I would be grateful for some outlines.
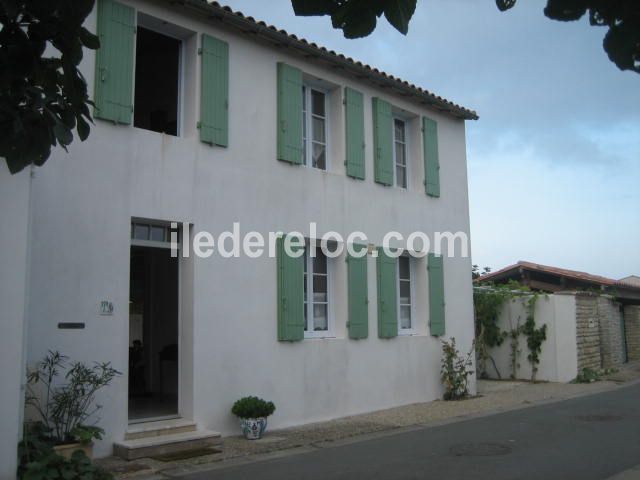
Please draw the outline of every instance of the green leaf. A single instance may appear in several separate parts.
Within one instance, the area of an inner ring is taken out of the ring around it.
[[[393,26],[400,32],[405,35],[408,33],[409,23],[416,9],[417,0],[388,0],[385,5],[384,11],[385,17],[389,22]]]
[[[81,141],[85,141],[88,137],[90,133],[90,127],[88,123],[86,122],[82,116],[77,116],[77,129],[78,135]]]
[[[79,33],[80,40],[84,46],[90,49],[96,50],[100,48],[100,44],[99,37],[89,32],[86,28],[82,27]]]
[[[338,6],[336,1],[332,0],[291,0],[295,15],[300,16],[310,16],[331,15]]]
[[[496,4],[499,10],[501,11],[505,11],[512,8],[516,3],[516,0],[496,0]]]

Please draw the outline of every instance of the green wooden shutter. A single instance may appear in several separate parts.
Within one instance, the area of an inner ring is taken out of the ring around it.
[[[284,247],[284,237],[277,238],[277,264],[278,336],[278,341],[298,341],[304,339],[304,255],[297,258],[288,256]]]
[[[303,164],[303,148],[302,85],[302,72],[298,69],[284,63],[278,63],[278,73],[277,136],[277,159],[295,164]]]
[[[348,325],[349,337],[352,339],[363,339],[368,337],[368,303],[367,270],[367,255],[360,257],[355,257],[350,255],[347,257],[348,273]],[[367,249],[367,245],[354,245],[354,250]]]
[[[98,8],[97,32],[101,45],[96,54],[95,95],[95,117],[123,124],[130,124],[132,119],[133,66],[135,34],[135,12],[133,8],[111,0],[99,0]]]
[[[229,51],[227,42],[203,34],[201,52],[201,82],[200,121],[198,126],[200,130],[200,138],[202,142],[227,147],[228,143],[228,112],[229,90]]]
[[[359,179],[365,180],[365,148],[364,125],[364,115],[363,94],[356,90],[346,87],[344,91],[345,99],[345,115],[346,137],[346,172],[348,176]]]
[[[424,158],[425,184],[426,194],[433,197],[440,197],[439,163],[438,142],[437,123],[433,120],[423,116],[423,136]]]
[[[374,151],[375,181],[384,185],[391,186],[394,178],[393,151],[393,124],[391,104],[379,98],[372,98],[373,113]]]
[[[429,313],[430,317],[429,322],[431,335],[436,336],[443,336],[445,333],[445,305],[444,286],[443,263],[443,258],[429,252],[428,259],[429,304]]]
[[[377,248],[377,285],[378,307],[378,334],[379,338],[391,338],[396,337],[398,332],[397,309],[397,276],[396,263],[397,259],[386,255],[382,247]]]

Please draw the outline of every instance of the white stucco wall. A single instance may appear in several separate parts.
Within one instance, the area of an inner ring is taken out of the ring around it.
[[[568,382],[576,378],[577,372],[577,353],[575,311],[575,297],[571,295],[556,294],[554,295],[540,295],[537,301],[534,314],[536,327],[540,328],[543,324],[547,324],[547,337],[542,346],[536,379],[543,381]],[[501,330],[508,331],[517,326],[525,323],[527,314],[523,303],[525,298],[518,298],[510,301],[504,305],[498,324]],[[506,338],[502,346],[491,349],[490,352],[502,377],[507,379],[511,374],[511,355],[510,338]],[[531,379],[531,365],[527,358],[529,353],[526,342],[526,336],[520,334],[519,341],[519,367],[516,374],[517,379]],[[490,360],[487,364],[487,372],[492,379],[497,377]]]
[[[73,144],[68,154],[56,152],[33,180],[34,215],[32,249],[29,356],[33,362],[53,347],[79,361],[110,361],[125,374],[99,398],[104,407],[100,424],[108,430],[104,441],[97,444],[97,455],[110,454],[112,441],[121,439],[127,427],[127,376],[130,224],[132,217],[192,223],[194,231],[207,230],[216,235],[240,221],[242,231],[307,231],[310,220],[317,222],[319,235],[332,229],[345,235],[356,229],[365,232],[372,243],[380,244],[386,231],[396,230],[406,235],[414,231],[469,231],[464,122],[420,107],[336,73],[230,32],[212,28],[199,18],[174,14],[152,2],[138,2],[139,9],[195,32],[205,32],[226,40],[230,46],[229,148],[210,147],[197,141],[199,74],[195,37],[186,42],[182,136],[178,138],[96,120],[89,141]],[[237,434],[237,423],[229,411],[234,399],[253,393],[274,401],[278,409],[270,421],[270,429],[440,398],[440,342],[429,335],[426,258],[416,262],[416,335],[386,340],[377,338],[375,259],[369,257],[369,339],[357,341],[347,339],[346,265],[343,258],[335,259],[332,292],[335,338],[306,340],[293,344],[277,342],[276,261],[272,257],[229,259],[214,257],[181,259],[181,414],[210,429]],[[285,61],[337,86],[330,94],[330,168],[325,172],[276,161],[276,62]],[[381,96],[416,116],[410,123],[409,190],[384,187],[373,182],[371,96]],[[454,336],[461,350],[468,351],[473,339],[472,289],[469,257],[444,260],[447,337]],[[356,181],[345,176],[342,89],[353,86],[365,94],[366,181]],[[425,196],[419,116],[425,114],[438,121],[441,174],[441,199]],[[81,66],[93,91],[94,54],[87,52]],[[116,308],[112,317],[98,316],[99,301],[111,300]],[[85,330],[58,330],[59,321],[86,322]],[[90,28],[95,26],[95,16],[89,17]]]
[[[15,175],[10,175],[4,159],[0,158],[0,225],[0,246],[0,285],[1,326],[0,343],[0,408],[0,479],[8,479],[15,478],[17,463],[17,446],[21,433],[24,369],[23,346],[24,341],[27,262],[27,247],[29,200],[29,168]]]

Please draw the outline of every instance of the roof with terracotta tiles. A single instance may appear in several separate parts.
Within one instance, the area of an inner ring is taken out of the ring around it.
[[[636,289],[640,288],[640,285],[625,281],[626,279],[617,280],[584,272],[565,269],[524,261],[518,261],[517,263],[485,275],[476,280],[480,282],[490,281],[506,277],[514,271],[519,271],[520,269],[551,274],[582,281],[596,284],[614,287],[620,287]]]
[[[244,33],[251,34],[258,38],[279,46],[295,50],[307,58],[312,60],[323,61],[354,76],[361,81],[367,81],[374,84],[378,87],[389,89],[395,93],[406,97],[413,98],[422,104],[446,114],[465,120],[475,120],[479,118],[476,112],[456,104],[427,90],[368,65],[291,34],[286,31],[233,10],[229,7],[205,0],[166,0],[172,5],[183,5],[200,11],[212,20],[220,21]]]

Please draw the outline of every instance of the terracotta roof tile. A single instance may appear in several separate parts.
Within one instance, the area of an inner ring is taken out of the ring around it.
[[[523,269],[533,271],[551,274],[597,284],[614,287],[616,286],[628,288],[640,288],[639,286],[622,280],[617,280],[584,272],[566,269],[550,266],[524,261],[518,261],[517,263],[503,268],[494,272],[484,275],[478,279],[480,282],[489,281],[503,276],[513,270]]]
[[[210,2],[206,0],[168,0],[173,5],[178,4],[187,5],[201,10],[205,9],[208,14],[241,30],[253,27],[263,30],[265,34],[272,35],[273,39],[303,50],[315,50],[315,53],[325,56],[325,60],[332,62],[336,65],[351,70],[356,76],[363,77],[371,75],[380,77],[369,80],[383,80],[391,83],[393,87],[419,99],[424,103],[455,117],[470,120],[475,120],[479,118],[476,112],[454,103],[427,90],[356,60],[333,51],[329,51],[324,47],[316,45],[276,27],[257,20],[238,11],[233,11],[229,6],[223,6],[216,2]]]

